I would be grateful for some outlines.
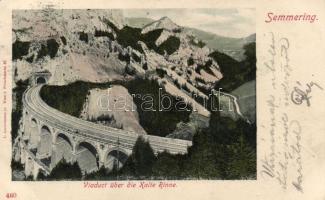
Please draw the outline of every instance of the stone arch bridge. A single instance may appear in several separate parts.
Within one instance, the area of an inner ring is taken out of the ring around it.
[[[25,166],[25,176],[31,175],[35,178],[40,170],[48,175],[55,165],[63,158],[69,162],[78,162],[83,173],[89,173],[97,170],[103,166],[109,169],[113,169],[113,166],[121,168],[130,154],[139,134],[132,132],[113,128],[83,120],[61,112],[47,105],[41,98],[39,93],[42,85],[38,85],[29,88],[23,95],[23,113],[20,125],[19,134],[16,147],[15,159],[20,160]],[[161,137],[149,135],[140,135],[149,142],[155,153],[164,151],[168,151],[173,154],[182,154],[187,153],[187,148],[192,145],[191,141]]]

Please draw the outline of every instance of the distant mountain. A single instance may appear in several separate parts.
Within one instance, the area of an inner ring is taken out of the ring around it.
[[[244,55],[243,46],[248,43],[255,42],[256,38],[256,34],[253,34],[243,38],[233,38],[229,37],[221,36],[217,34],[208,32],[194,28],[188,27],[184,27],[184,31],[194,34],[197,38],[203,41],[209,48],[217,50],[226,54],[234,58],[239,61],[244,59]],[[152,24],[155,20],[148,18],[126,18],[126,22],[129,26],[141,28]]]
[[[160,19],[156,21],[154,21],[148,24],[143,27],[142,28],[142,33],[146,33],[150,31],[158,29],[162,29],[175,32],[180,32],[181,28],[180,26],[176,24],[169,18],[165,16]]]
[[[148,24],[154,22],[152,21],[156,21],[155,20],[148,18],[127,18],[126,16],[125,20],[127,25],[132,27],[141,28]]]
[[[249,43],[256,42],[256,34],[252,34],[244,38],[243,39],[246,44]]]
[[[206,43],[208,47],[217,50],[226,54],[234,58],[239,61],[244,59],[244,54],[243,56],[244,51],[243,46],[248,43],[255,42],[256,37],[256,33],[243,38],[234,38],[221,36],[213,33],[208,32],[193,28],[186,27],[185,30],[191,32],[195,35],[200,39]]]

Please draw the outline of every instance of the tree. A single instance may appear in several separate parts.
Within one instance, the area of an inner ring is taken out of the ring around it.
[[[52,170],[49,176],[48,175],[48,180],[81,180],[82,176],[82,173],[80,168],[77,162],[74,162],[73,164],[66,162],[67,161],[63,158]]]
[[[34,179],[32,175],[30,175],[26,177],[25,176],[24,181],[34,181]]]
[[[45,174],[42,170],[40,170],[37,175],[37,176],[36,180],[39,181],[43,181],[47,180],[47,178]]]
[[[230,118],[225,117],[221,117],[219,112],[211,112],[210,124],[210,128],[211,140],[213,140],[215,144],[215,156],[217,165],[222,179],[227,179],[250,178],[256,176],[256,125],[247,123],[241,119],[239,119],[236,121]]]
[[[244,137],[240,137],[238,142],[234,143],[230,148],[231,148],[232,157],[230,158],[229,167],[229,174],[228,178],[231,179],[240,177],[245,179],[250,178],[256,178],[256,151],[251,147],[249,145],[245,140]]]
[[[12,170],[16,170],[20,171],[24,170],[24,165],[19,162],[14,160],[13,158],[11,161],[11,166]]]
[[[125,164],[123,171],[127,173],[130,173],[138,177],[143,177],[143,176],[147,177],[152,175],[152,171],[153,165],[156,160],[156,156],[154,154],[153,150],[150,145],[144,138],[140,136],[137,140],[133,148],[133,150],[131,155]]]
[[[223,75],[222,79],[216,83],[215,87],[216,89],[221,88],[225,91],[230,92],[246,82],[256,79],[256,44],[254,41],[253,43],[249,43],[244,46],[244,51],[245,59],[240,62],[225,54],[217,51],[212,52],[209,56],[215,60],[218,64]]]
[[[104,167],[102,166],[98,171],[92,172],[88,174],[85,175],[84,179],[87,180],[105,180],[109,179],[109,175],[108,170]]]
[[[220,173],[217,165],[215,153],[215,149],[216,147],[213,139],[211,133],[210,135],[209,129],[204,129],[200,130],[194,135],[193,140],[193,145],[189,148],[188,152],[188,156],[184,159],[184,176],[186,177],[198,179],[220,179]]]
[[[177,179],[181,176],[181,171],[182,164],[181,164],[183,160],[181,155],[172,155],[169,153],[165,151],[163,152],[158,154],[157,159],[153,166],[153,175],[158,178],[162,178]]]

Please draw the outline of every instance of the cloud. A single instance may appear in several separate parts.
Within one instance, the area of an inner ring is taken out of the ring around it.
[[[256,14],[255,9],[250,9],[246,8],[248,9],[238,9],[236,15],[238,16],[236,17],[248,19],[252,21],[252,22],[256,22],[255,21]]]
[[[174,19],[184,26],[195,27],[197,27],[204,24],[219,23],[227,23],[231,21],[232,20],[231,17],[227,16],[217,15],[213,15],[206,13],[198,12],[194,10],[190,10],[186,12],[181,16],[177,16],[179,17]]]

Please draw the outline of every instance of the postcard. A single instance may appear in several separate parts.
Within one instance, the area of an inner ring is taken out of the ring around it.
[[[76,1],[0,0],[0,57],[1,69],[0,112],[1,144],[0,199],[152,199],[310,199],[321,200],[325,198],[325,108],[322,104],[325,97],[325,25],[325,0],[301,1],[247,1],[183,0],[179,1],[131,0],[120,1],[84,0]]]

